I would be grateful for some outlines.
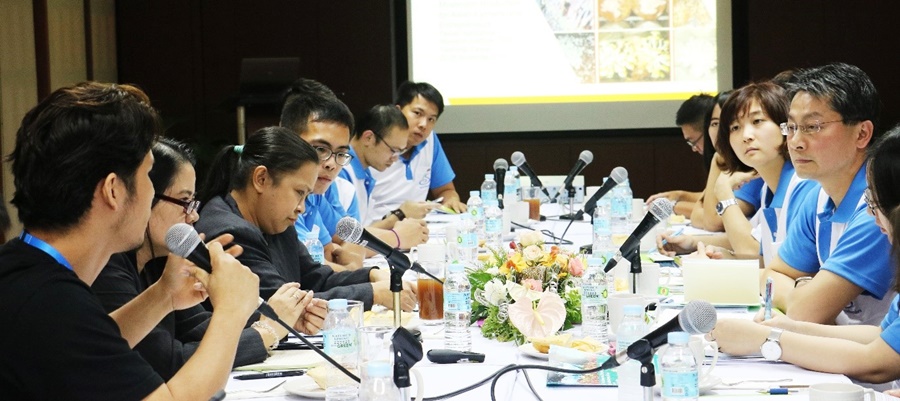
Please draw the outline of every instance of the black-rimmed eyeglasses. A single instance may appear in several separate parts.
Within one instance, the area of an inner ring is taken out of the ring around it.
[[[875,216],[879,206],[877,202],[875,202],[873,195],[871,190],[867,188],[864,192],[864,200],[867,206],[868,211],[871,215]]]
[[[182,207],[185,214],[190,215],[199,209],[201,202],[198,200],[184,200],[175,198],[160,194],[155,194],[154,197],[155,199],[165,201]]]
[[[321,162],[325,162],[333,156],[335,157],[335,162],[339,165],[344,166],[348,164],[354,156],[345,151],[335,152],[331,149],[326,147],[320,146],[313,146],[317,153]]]

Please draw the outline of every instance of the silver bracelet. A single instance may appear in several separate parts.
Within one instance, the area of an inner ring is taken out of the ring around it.
[[[277,333],[273,327],[267,323],[262,321],[257,321],[252,323],[250,327],[258,329],[267,332],[276,340],[267,348],[273,350],[279,345],[280,339]]]

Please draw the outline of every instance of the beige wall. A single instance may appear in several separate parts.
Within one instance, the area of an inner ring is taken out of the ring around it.
[[[31,0],[2,0],[0,4],[0,152],[4,157],[14,148],[15,134],[25,113],[37,103],[37,77],[33,6]],[[83,1],[74,0],[47,0],[47,12],[51,90],[86,80],[87,76]],[[90,0],[94,80],[110,82],[117,81],[115,26],[115,0]],[[7,238],[21,229],[15,211],[9,203],[14,191],[9,164],[4,162],[2,168],[2,198],[6,203],[13,221],[13,228],[7,233]]]

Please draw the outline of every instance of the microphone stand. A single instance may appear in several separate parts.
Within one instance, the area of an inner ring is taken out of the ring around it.
[[[576,191],[574,185],[570,185],[566,187],[568,197],[569,209],[571,216],[576,215],[574,207],[575,203],[575,195]],[[571,219],[574,220],[574,218]]]
[[[390,290],[393,294],[394,329],[401,327],[401,318],[402,312],[400,302],[400,296],[402,289],[402,278],[404,271],[393,264],[389,262],[391,272],[390,275]]]
[[[631,262],[631,267],[630,272],[632,275],[632,292],[637,295],[638,292],[637,284],[638,282],[638,275],[642,272],[642,268],[640,254],[640,246],[635,246],[630,250],[623,254],[623,258]]]
[[[647,339],[642,339],[633,343],[628,349],[628,355],[630,359],[641,362],[640,377],[640,383],[643,388],[643,401],[653,401],[654,397],[653,388],[656,383],[655,367],[652,362],[654,351],[652,347]]]

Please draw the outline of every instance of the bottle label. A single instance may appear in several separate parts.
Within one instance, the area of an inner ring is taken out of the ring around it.
[[[477,247],[477,237],[475,233],[460,233],[457,237],[457,241],[459,248],[473,248]]]
[[[469,211],[473,219],[477,221],[477,220],[481,220],[484,218],[483,213],[483,208],[481,207],[469,207]]]
[[[609,218],[597,217],[599,218],[594,218],[593,225],[593,230],[595,235],[602,235],[609,236],[611,233],[611,224]]]
[[[325,330],[323,334],[324,351],[330,356],[341,356],[356,353],[357,347],[357,340],[355,331],[347,328],[334,328],[329,330]]]
[[[314,252],[316,253],[310,253],[310,255],[314,261],[321,264],[325,263],[325,260],[324,253]]]
[[[481,197],[483,201],[494,200],[498,199],[497,198],[497,191],[495,190],[481,190]]]
[[[606,305],[608,295],[606,286],[604,285],[582,284],[582,303],[590,305]]]
[[[670,372],[662,371],[662,396],[665,398],[697,398],[699,395],[699,387],[698,374],[696,371],[690,372]]]
[[[485,222],[485,232],[495,234],[500,233],[502,229],[502,220],[498,218],[488,218]]]
[[[445,292],[444,297],[444,312],[470,312],[470,296],[469,292]]]

